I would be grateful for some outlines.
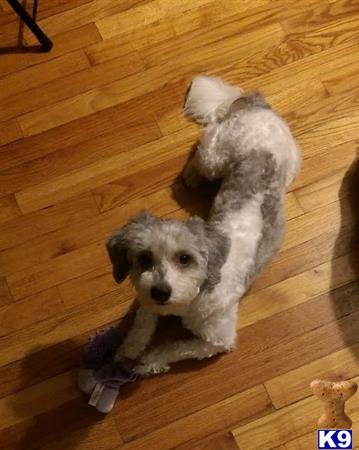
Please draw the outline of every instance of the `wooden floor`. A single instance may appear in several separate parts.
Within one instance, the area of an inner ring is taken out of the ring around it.
[[[322,407],[310,393],[308,385],[316,377],[359,380],[359,300],[358,269],[359,169],[355,162],[359,138],[359,0],[40,0],[39,23],[55,41],[52,53],[14,53],[19,22],[4,0],[0,1],[0,449],[48,450],[215,450],[254,449],[309,450],[316,448],[316,422]],[[261,89],[290,124],[302,148],[304,160],[301,175],[287,196],[288,231],[282,249],[243,301],[239,320],[238,347],[234,352],[211,361],[182,363],[170,373],[125,386],[115,410],[104,418],[96,414],[76,388],[75,380],[83,345],[93,331],[108,324],[131,320],[134,294],[128,282],[118,287],[113,281],[104,243],[110,233],[143,207],[160,216],[185,217],[192,213],[205,213],[210,197],[209,188],[189,193],[177,179],[198,135],[198,127],[182,118],[181,108],[186,88],[193,75],[200,73],[216,74],[243,87]],[[355,448],[359,448],[359,393],[347,403],[353,420]],[[25,32],[26,45],[35,45],[34,38]]]

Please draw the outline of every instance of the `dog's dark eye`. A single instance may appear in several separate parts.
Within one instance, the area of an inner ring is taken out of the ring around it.
[[[183,253],[184,254],[180,254],[178,258],[179,263],[183,266],[188,266],[190,264],[191,260],[192,259],[190,255]]]
[[[146,270],[150,269],[153,265],[153,257],[151,252],[149,251],[144,251],[138,255],[138,262],[142,270]]]

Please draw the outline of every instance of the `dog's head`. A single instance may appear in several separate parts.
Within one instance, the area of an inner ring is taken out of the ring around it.
[[[185,221],[171,219],[163,220],[154,217],[145,211],[137,216],[109,239],[107,243],[107,247],[113,267],[113,274],[116,281],[120,284],[129,273],[137,292],[139,301],[149,306],[157,305],[162,310],[169,310],[174,309],[178,306],[188,306],[198,295],[201,290],[205,289],[210,290],[220,281],[221,268],[226,259],[229,246],[228,239],[213,228],[207,226],[205,222],[197,216]]]

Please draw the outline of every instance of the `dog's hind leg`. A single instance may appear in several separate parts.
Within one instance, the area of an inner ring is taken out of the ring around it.
[[[202,177],[206,178],[211,181],[218,179],[223,178],[224,174],[224,170],[227,165],[227,156],[220,148],[218,143],[220,131],[217,125],[208,125],[204,130],[198,147],[193,158],[189,162],[186,167],[183,174],[184,179],[187,185],[191,187],[196,187],[199,183]]]

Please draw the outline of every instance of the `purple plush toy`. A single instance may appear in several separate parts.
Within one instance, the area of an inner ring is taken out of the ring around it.
[[[84,368],[79,371],[78,383],[80,390],[89,395],[91,395],[89,403],[102,413],[107,413],[111,411],[119,394],[120,386],[136,379],[136,375],[133,370],[134,362],[129,360],[118,361],[114,361],[115,353],[121,342],[120,332],[114,328],[108,328],[91,337],[84,350]]]

